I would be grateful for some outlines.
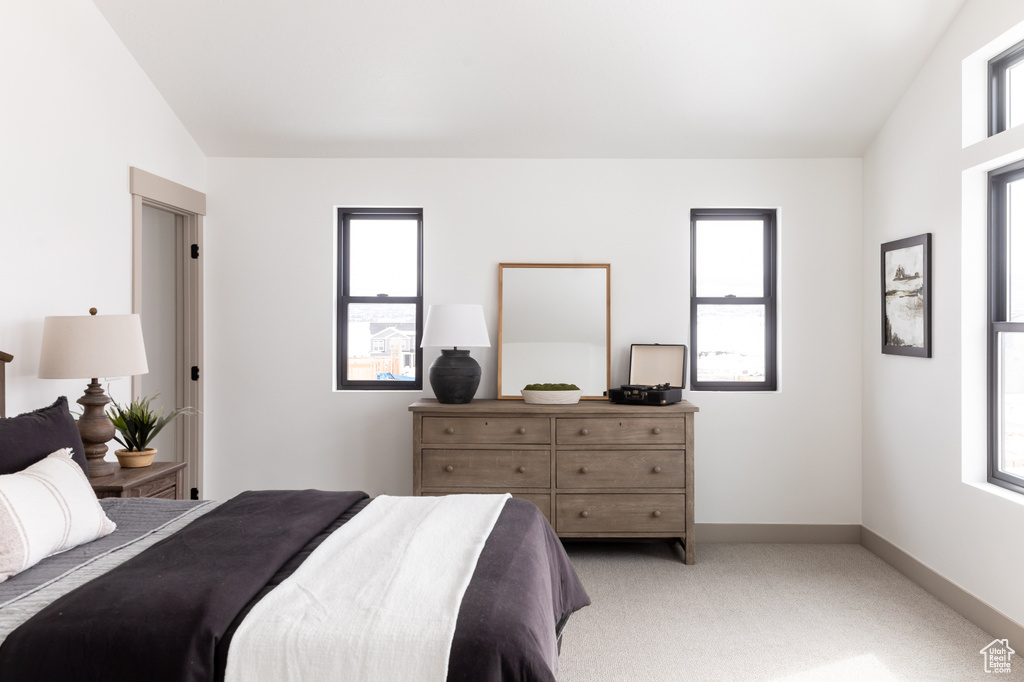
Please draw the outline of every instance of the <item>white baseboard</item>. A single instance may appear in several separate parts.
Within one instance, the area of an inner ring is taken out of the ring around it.
[[[861,540],[861,526],[857,524],[747,524],[695,523],[696,546],[706,542],[810,544],[859,544]]]
[[[861,544],[932,595],[996,638],[1009,640],[1011,648],[1024,652],[1024,627],[1006,615],[949,580],[892,543],[870,530],[861,526]]]

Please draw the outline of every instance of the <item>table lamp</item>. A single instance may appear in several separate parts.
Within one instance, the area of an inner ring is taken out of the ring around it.
[[[429,306],[420,347],[444,347],[429,369],[429,382],[439,403],[462,404],[471,402],[479,385],[481,377],[481,367],[469,354],[469,350],[462,350],[460,346],[490,347],[482,305],[471,304],[442,304]]]
[[[91,308],[89,316],[49,316],[44,319],[41,354],[38,377],[46,379],[91,379],[82,397],[76,401],[84,407],[78,423],[91,478],[112,474],[117,468],[116,463],[104,461],[104,456],[108,449],[106,443],[115,437],[115,429],[104,409],[110,401],[99,382],[98,377],[131,376],[148,372],[140,318],[138,314],[98,316],[96,308]]]

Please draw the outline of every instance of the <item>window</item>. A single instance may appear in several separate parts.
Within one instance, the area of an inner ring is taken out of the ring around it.
[[[989,343],[989,482],[1024,493],[1024,161],[990,172],[990,207],[989,304],[990,310]]]
[[[337,389],[420,390],[422,386],[422,352],[420,345],[423,318],[422,305],[422,237],[423,215],[421,209],[338,208]]]
[[[691,389],[696,390],[749,391],[777,390],[776,332],[776,211],[772,209],[692,209],[691,214],[691,290],[690,313],[691,345]]]
[[[989,134],[994,135],[1024,122],[1024,42],[1021,42],[989,61],[989,87],[990,115]]]

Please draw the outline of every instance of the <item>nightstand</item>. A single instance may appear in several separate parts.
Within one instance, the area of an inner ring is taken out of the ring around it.
[[[184,499],[184,477],[185,462],[154,462],[151,466],[135,468],[117,468],[113,474],[89,480],[98,498],[116,497],[125,498],[141,498]]]

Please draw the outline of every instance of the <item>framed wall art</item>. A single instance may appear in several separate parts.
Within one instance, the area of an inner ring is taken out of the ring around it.
[[[882,353],[931,358],[931,232],[916,236],[881,244],[882,312]]]

